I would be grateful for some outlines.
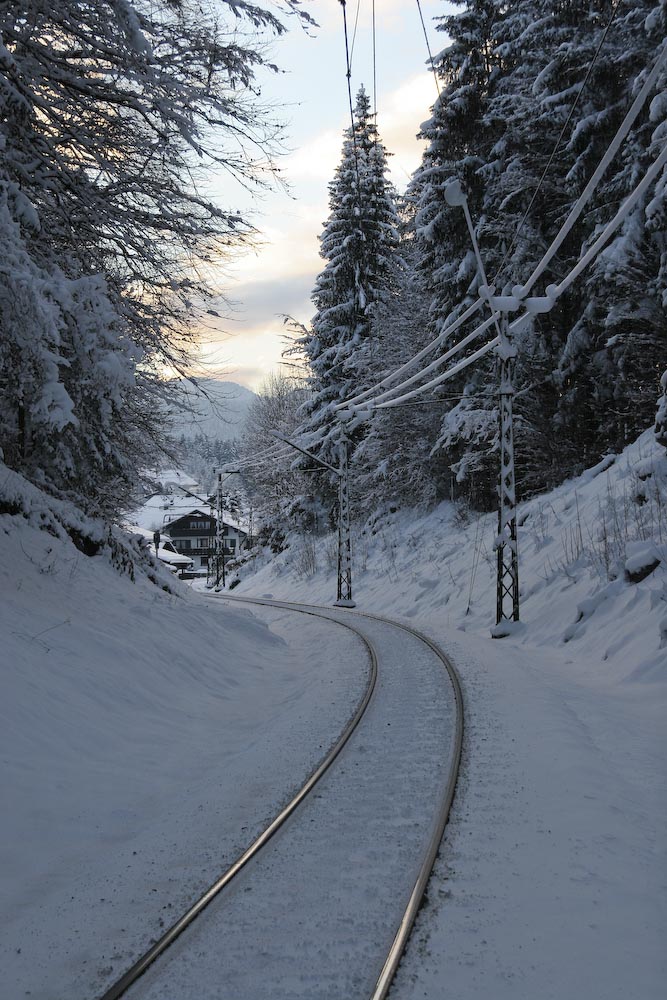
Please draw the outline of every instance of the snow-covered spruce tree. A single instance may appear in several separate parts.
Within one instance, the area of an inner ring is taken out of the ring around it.
[[[333,409],[334,404],[366,387],[375,347],[375,324],[380,306],[390,298],[395,281],[399,241],[399,224],[394,190],[387,177],[387,153],[379,138],[368,96],[362,87],[357,97],[353,124],[345,132],[341,160],[330,186],[330,215],[320,239],[320,254],[327,262],[317,281],[312,297],[317,310],[312,322],[312,332],[301,342],[312,373],[313,397],[303,406],[303,430],[305,443],[327,462],[337,465],[340,428]],[[353,445],[363,437],[363,429],[353,432]]]
[[[662,233],[660,248],[660,260],[656,284],[661,297],[663,317],[667,314],[667,168],[657,182],[653,198],[646,207],[647,229],[651,235]],[[652,136],[651,152],[655,154],[661,143],[667,142],[667,78],[651,105],[650,113],[651,121],[656,125]],[[659,397],[655,426],[656,439],[667,449],[667,370],[664,370],[660,382],[661,390]],[[646,24],[647,31],[652,31],[657,27],[662,29],[663,37],[667,37],[667,0],[661,0],[660,4],[655,7],[647,19]]]
[[[376,513],[380,506],[431,504],[449,492],[449,477],[438,457],[430,455],[433,442],[433,414],[438,411],[432,396],[397,408],[375,409],[365,428],[365,435],[355,451],[352,462],[354,488],[353,503],[359,511]],[[414,235],[414,221],[410,204],[398,202],[401,221],[400,266],[397,270],[396,285],[387,301],[380,305],[376,321],[377,341],[369,369],[370,380],[375,384],[413,357],[429,341],[428,302],[417,265]]]
[[[627,218],[608,247],[568,295],[572,323],[559,329],[558,377],[558,407],[554,421],[565,450],[572,454],[571,470],[590,463],[610,448],[619,450],[652,422],[660,375],[667,361],[664,314],[665,273],[660,271],[667,229],[657,196],[650,192]],[[665,35],[664,6],[661,16],[649,16],[655,4],[629,1],[618,6],[603,44],[604,55],[596,63],[577,110],[576,127],[568,138],[566,153],[572,159],[565,181],[577,195],[602,155],[661,48]],[[577,230],[578,244],[570,247],[571,263],[586,249],[640,179],[661,145],[653,139],[657,106],[653,100],[651,116],[647,107],[625,142],[621,153],[612,163]],[[591,47],[604,26],[591,21],[588,32]],[[580,23],[571,29],[571,48],[580,45]],[[606,4],[601,14],[609,21],[612,5]],[[587,64],[580,60],[580,74]]]
[[[254,71],[266,63],[257,43],[257,33],[279,33],[284,29],[274,13],[240,0],[205,4],[176,0],[157,6],[144,0],[37,1],[28,5],[0,3],[0,259],[3,264],[0,441],[11,465],[51,489],[68,490],[90,507],[117,510],[152,437],[154,447],[162,442],[155,393],[162,391],[164,366],[186,372],[194,337],[186,323],[209,290],[204,268],[252,236],[251,228],[238,215],[211,202],[196,189],[197,174],[206,166],[218,164],[245,183],[260,181],[278,127],[257,104],[253,90]],[[284,0],[283,10],[294,10],[295,0]]]
[[[461,213],[445,207],[441,189],[452,176],[464,181],[489,277],[504,293],[523,281],[542,256],[605,151],[662,36],[653,4],[575,1],[564,6],[537,0],[510,7],[468,2],[465,13],[444,24],[455,43],[440,57],[445,89],[425,130],[430,144],[414,186],[420,197],[419,235],[424,251],[422,263],[432,287],[432,311],[437,325],[458,312],[476,289],[476,276]],[[647,241],[643,207],[626,232],[587,279],[580,280],[547,316],[539,316],[517,336],[517,449],[521,457],[516,471],[524,494],[554,483],[593,460],[611,444],[623,443],[647,422],[655,392],[658,355],[655,269],[663,236],[658,233]],[[493,501],[495,408],[491,364],[447,385],[465,396],[444,418],[439,446],[447,452],[462,489],[475,494],[486,474],[489,502]],[[651,137],[645,116],[541,281],[540,287],[565,275],[638,178]],[[641,400],[636,421],[626,419],[634,397]],[[605,272],[611,279],[602,287]]]
[[[439,19],[438,29],[446,32],[452,42],[434,61],[443,89],[433,108],[432,116],[422,127],[422,136],[427,142],[422,163],[408,191],[416,206],[416,238],[419,255],[419,267],[429,302],[431,332],[438,333],[477,299],[480,281],[463,211],[447,206],[444,190],[451,181],[458,180],[466,192],[473,218],[477,221],[479,238],[483,238],[488,226],[486,199],[491,150],[502,130],[502,124],[488,115],[490,99],[504,67],[494,41],[509,8],[493,0],[476,0],[458,5],[465,7],[460,13]],[[489,506],[495,499],[497,418],[493,403],[487,404],[494,366],[491,358],[448,383],[440,434],[434,437],[433,458],[451,467],[455,492],[466,496],[478,505]],[[482,241],[489,275],[499,260],[500,241]]]

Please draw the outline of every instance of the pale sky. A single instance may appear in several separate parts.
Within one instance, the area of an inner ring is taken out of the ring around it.
[[[268,192],[253,208],[253,222],[260,231],[263,245],[258,251],[225,263],[225,291],[237,306],[234,313],[216,321],[207,332],[201,358],[211,373],[256,389],[270,371],[279,368],[285,328],[280,314],[288,314],[306,324],[315,312],[309,296],[325,262],[319,256],[319,237],[328,214],[328,185],[339,162],[344,130],[350,125],[342,12],[339,0],[318,0],[307,7],[320,25],[309,38],[296,25],[273,46],[272,57],[286,73],[267,79],[262,95],[280,108],[281,117],[287,124],[289,152],[280,161],[281,170],[291,189],[291,197],[282,191]],[[416,0],[375,0],[378,127],[382,141],[390,154],[391,180],[401,191],[420,161],[422,144],[415,139],[421,122],[427,119],[438,91],[431,71],[426,65],[427,51]],[[359,16],[352,57],[352,100],[363,83],[372,100],[373,81],[371,15],[371,0],[359,0]],[[433,19],[455,11],[453,5],[442,0],[420,0],[433,55],[446,46],[447,37],[435,28]],[[212,179],[211,192],[224,207],[241,207],[237,190],[232,196],[226,178]],[[352,43],[357,3],[347,0],[348,36]]]

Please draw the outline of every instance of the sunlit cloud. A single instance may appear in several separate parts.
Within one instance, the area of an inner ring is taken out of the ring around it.
[[[249,282],[263,282],[277,276],[288,278],[297,275],[317,273],[321,265],[318,238],[328,211],[325,201],[318,204],[294,202],[279,218],[279,225],[275,220],[263,227],[261,244],[255,252],[249,253],[238,259],[230,270],[237,282],[232,288],[231,294],[236,300],[239,296],[239,285]]]
[[[287,157],[283,168],[288,181],[305,180],[320,180],[328,183],[332,179],[333,171],[340,157],[342,140],[342,129],[339,131],[331,130],[321,133]]]

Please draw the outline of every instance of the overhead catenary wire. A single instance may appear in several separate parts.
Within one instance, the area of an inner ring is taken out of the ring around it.
[[[525,284],[514,291],[524,298],[546,268],[579,217],[643,107],[667,59],[667,40],[658,55],[639,92],[598,166],[565,222]],[[484,300],[480,299],[465,311],[459,319],[445,328],[438,337],[395,371],[386,376],[374,386],[337,405],[338,410],[357,405],[372,405],[373,401],[369,397],[380,388],[385,388],[410,369],[432,351],[442,344],[444,338],[454,332],[468,318],[483,305]],[[514,332],[530,315],[530,311],[511,324],[509,332]],[[423,374],[419,372],[412,377],[412,383]],[[652,172],[650,177],[655,177],[657,172]],[[395,391],[404,386],[394,386]]]
[[[278,445],[273,447],[238,460],[233,463],[227,463],[229,466],[234,465],[234,470],[229,469],[222,467],[219,471],[224,474],[233,471],[243,469],[258,462],[265,461],[275,457],[280,457],[280,453],[286,450],[282,447]]]
[[[275,445],[270,447],[246,456],[237,460],[227,462],[216,470],[223,474],[227,474],[231,473],[237,468],[246,463],[274,452],[279,446]]]
[[[423,14],[420,0],[416,0],[424,36],[429,57],[429,61],[435,82],[438,98],[440,98],[441,94],[440,86],[434,62],[425,21]]]
[[[339,0],[343,14],[344,35],[346,59],[346,72],[348,99],[351,125],[351,134],[353,146],[353,156],[355,167],[357,196],[359,203],[361,200],[361,187],[359,163],[353,105],[351,83],[351,60],[348,33],[346,7],[346,0]]]
[[[376,17],[375,0],[372,0],[372,54],[373,76],[373,107],[375,124],[377,129],[377,68],[376,45]],[[377,141],[377,131],[376,133],[376,143]]]
[[[380,403],[372,408],[376,409],[393,408],[415,397],[428,389],[433,388],[459,373],[497,347],[500,341],[500,337],[496,337],[468,357],[462,360],[440,375],[421,386],[401,396],[394,400],[390,400]]]
[[[266,465],[271,461],[284,458],[289,453],[288,449],[280,448],[274,452],[265,454],[261,457],[254,458],[250,458],[245,462],[240,464],[241,470],[261,465]]]
[[[524,296],[531,290],[537,280],[545,270],[578,219],[631,128],[643,107],[666,62],[667,56],[667,42],[665,40],[652,68],[598,166],[558,233],[527,281],[522,287],[521,291]]]
[[[613,234],[627,218],[632,210],[667,164],[667,142],[660,154],[622,205],[585,254],[556,287],[552,285],[548,299],[550,308],[559,296],[564,293],[582,272],[602,250]],[[495,338],[490,343],[432,380],[400,397],[377,404],[374,408],[380,409],[394,406],[413,398],[420,393],[436,386],[457,374],[483,356],[494,347],[498,346],[499,338]],[[513,321],[508,328],[512,334],[518,332],[526,321],[530,320],[533,314],[529,308]]]
[[[413,384],[436,370],[488,330],[492,326],[496,325],[501,315],[499,311],[493,311],[490,317],[482,323],[446,352],[417,373],[382,393],[378,396],[366,401],[365,405],[376,405]]]
[[[483,307],[483,301],[479,298],[455,320],[444,328],[433,340],[397,369],[386,376],[373,386],[336,405],[337,410],[359,403],[370,396],[379,389],[385,388],[419,362],[434,350],[441,346],[447,338],[457,330],[469,319]]]
[[[356,41],[358,24],[359,19],[360,7],[361,0],[357,0],[352,38],[350,49],[350,67],[351,69],[351,64],[354,57],[354,50]]]

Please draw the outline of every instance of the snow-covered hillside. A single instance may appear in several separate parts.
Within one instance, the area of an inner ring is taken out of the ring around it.
[[[232,381],[225,381],[211,378],[197,380],[197,391],[191,386],[181,386],[187,406],[180,410],[171,409],[172,433],[177,438],[184,436],[189,439],[199,435],[218,440],[229,440],[237,437],[241,434],[248,409],[256,397],[255,393],[246,387]]]
[[[453,811],[428,894],[392,993],[400,1000],[438,1000],[450,994],[460,1000],[533,1000],[537,996],[559,1000],[661,1000],[667,973],[664,945],[667,923],[664,878],[667,867],[667,739],[664,726],[667,693],[667,459],[648,431],[631,448],[520,508],[520,561],[523,626],[509,638],[491,639],[495,607],[495,517],[472,515],[447,503],[426,515],[404,510],[373,519],[355,542],[355,595],[359,608],[404,619],[436,638],[454,659],[462,678],[467,709],[463,765]],[[331,538],[314,545],[306,538],[244,578],[234,591],[325,603],[335,597],[335,540]]]
[[[461,780],[441,857],[395,990],[399,1000],[441,1000],[446,986],[458,1000],[534,1000],[535,996],[584,1000],[659,1000],[664,980],[665,762],[664,714],[667,701],[667,459],[648,433],[621,455],[521,508],[522,629],[507,639],[490,639],[494,607],[494,521],[445,504],[430,513],[389,511],[373,518],[355,542],[355,595],[359,608],[402,618],[432,635],[450,652],[462,675],[466,704],[466,739]],[[3,967],[9,995],[52,1000],[96,995],[196,892],[212,881],[313,765],[360,696],[366,662],[353,638],[287,612],[245,611],[178,585],[124,536],[41,494],[1,466],[0,567],[3,687],[0,717],[3,763]],[[335,593],[335,544],[298,539],[279,557],[255,559],[233,592],[330,603]]]
[[[530,647],[568,650],[568,656],[585,658],[590,671],[610,678],[667,681],[667,458],[649,430],[619,456],[610,456],[579,477],[519,507],[519,536],[522,627],[512,641]],[[396,509],[373,515],[353,539],[353,594],[360,608],[412,619],[438,622],[443,629],[465,631],[487,636],[495,620],[496,553],[493,549],[497,520],[496,514],[481,515],[446,502],[428,513]],[[244,567],[236,594],[267,592],[286,599],[332,602],[336,586],[336,539],[332,536],[319,542],[303,535],[278,557],[266,555]],[[631,581],[656,561],[658,567],[638,583]]]
[[[172,914],[185,908],[234,859],[295,784],[306,777],[322,756],[321,744],[334,740],[365,686],[366,660],[355,639],[339,628],[323,642],[319,625],[308,622],[286,642],[279,621],[270,630],[250,613],[201,600],[123,534],[83,517],[70,505],[49,499],[0,463],[0,612],[2,683],[0,714],[3,885],[0,905],[2,997],[54,1000],[96,997],[140,945],[146,948]],[[343,669],[332,679],[324,649],[333,642]]]

